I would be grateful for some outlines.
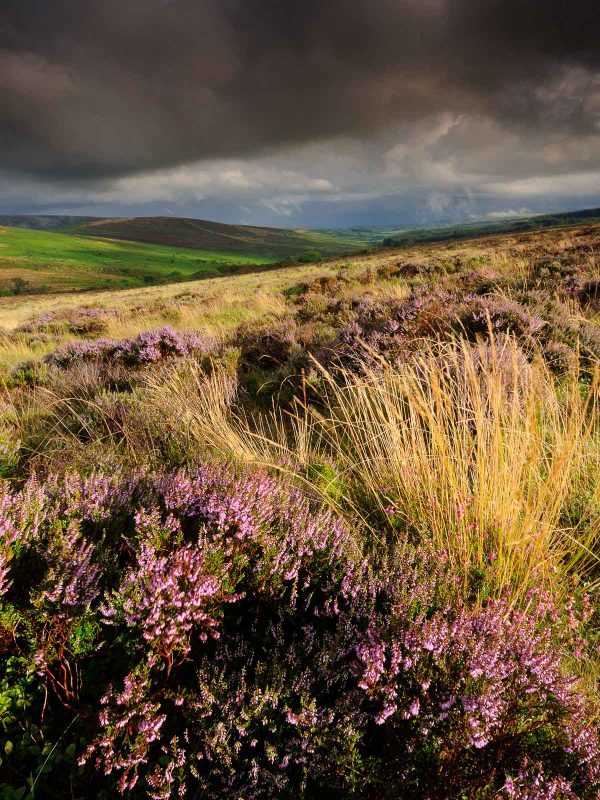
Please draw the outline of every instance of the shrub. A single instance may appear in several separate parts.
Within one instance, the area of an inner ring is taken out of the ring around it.
[[[26,334],[32,336],[58,336],[68,333],[80,336],[88,336],[92,337],[104,332],[107,328],[109,321],[117,317],[119,312],[109,309],[86,307],[80,307],[61,313],[48,311],[18,326],[15,331],[16,334]]]
[[[368,628],[358,649],[363,671],[360,684],[374,704],[373,713],[381,732],[374,733],[373,750],[387,753],[379,761],[377,773],[383,797],[396,797],[397,786],[412,787],[408,796],[446,798],[493,796],[492,787],[510,796],[527,797],[540,782],[556,786],[573,797],[585,794],[600,781],[599,742],[595,731],[586,720],[585,704],[574,690],[574,681],[561,671],[559,646],[549,646],[548,618],[553,608],[542,602],[535,613],[513,613],[505,602],[497,602],[475,611],[455,606],[429,616],[424,611],[411,618],[403,602],[393,608],[382,629]],[[522,794],[511,794],[519,784]]]
[[[589,306],[593,308],[600,308],[600,279],[593,279],[585,282],[578,292],[578,299],[583,306]]]
[[[466,307],[460,316],[459,321],[467,336],[472,337],[479,335],[488,336],[490,331],[495,335],[510,334],[520,338],[529,338],[538,335],[545,325],[545,321],[540,316],[513,300],[499,299],[492,297],[467,299]]]
[[[298,256],[297,259],[298,263],[309,263],[321,261],[323,256],[319,251],[315,250],[310,250]]]
[[[156,330],[142,333],[132,339],[120,341],[101,339],[93,341],[75,341],[60,347],[44,359],[46,363],[65,369],[80,361],[98,361],[112,363],[122,363],[129,366],[140,366],[154,363],[170,356],[204,355],[215,347],[214,339],[192,332],[177,332],[168,325]]]
[[[0,721],[11,787],[30,786],[44,772],[36,797],[76,794],[158,798],[181,797],[390,797],[523,797],[541,783],[580,798],[593,798],[598,787],[598,740],[585,703],[573,678],[561,671],[561,652],[580,650],[579,629],[590,613],[586,604],[560,612],[549,594],[532,594],[527,612],[517,611],[501,600],[470,610],[443,554],[408,549],[400,559],[371,573],[359,557],[352,537],[339,520],[297,490],[260,471],[239,476],[224,466],[206,465],[189,472],[50,480],[43,486],[32,479],[20,493],[2,492],[0,503],[2,575]]]
[[[236,336],[241,353],[241,361],[243,365],[271,369],[283,365],[297,344],[297,326],[293,319],[288,318],[283,320],[271,323],[245,324],[239,327]]]

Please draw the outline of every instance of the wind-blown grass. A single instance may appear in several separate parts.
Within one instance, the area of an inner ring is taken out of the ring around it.
[[[433,350],[402,370],[387,368],[360,376],[345,374],[341,378],[322,371],[327,391],[321,407],[304,406],[299,398],[294,414],[273,413],[251,418],[235,413],[236,380],[222,370],[208,378],[192,367],[150,383],[149,403],[173,420],[176,408],[186,437],[236,459],[267,464],[314,483],[336,510],[361,519],[366,529],[380,538],[382,526],[390,530],[390,538],[402,547],[409,539],[446,553],[454,567],[466,580],[476,572],[486,572],[495,592],[510,590],[514,599],[523,598],[531,587],[554,579],[556,571],[593,576],[598,564],[594,551],[600,531],[598,515],[600,483],[598,475],[598,384],[596,379],[583,392],[577,379],[559,383],[539,358],[528,366],[515,343],[508,341],[482,350],[463,343]],[[569,526],[568,515],[575,493],[587,497],[588,507],[580,510],[577,525]]]

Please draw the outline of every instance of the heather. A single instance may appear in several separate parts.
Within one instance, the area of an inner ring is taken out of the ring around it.
[[[63,309],[42,307],[1,337],[9,357],[0,387],[0,792],[6,798],[86,797],[392,798],[592,800],[600,792],[598,587],[600,534],[597,228],[518,238],[414,247],[292,272],[278,294],[203,296],[196,287],[127,308],[116,295],[95,306],[83,297]]]
[[[214,340],[188,331],[179,333],[169,326],[165,326],[159,329],[142,333],[132,339],[117,341],[100,338],[90,341],[76,341],[58,348],[45,358],[45,363],[65,369],[78,361],[97,361],[124,364],[131,367],[154,363],[170,356],[201,355],[216,347]]]
[[[561,647],[585,648],[581,635],[591,613],[585,599],[565,611],[565,626],[553,622],[557,608],[550,594],[532,595],[528,612],[515,612],[502,600],[469,609],[461,600],[446,558],[416,551],[375,570],[366,565],[342,522],[303,493],[260,471],[238,476],[222,465],[205,465],[188,472],[49,481],[44,487],[31,481],[20,493],[3,494],[3,657],[7,660],[3,721],[4,737],[14,745],[4,764],[17,784],[40,772],[57,787],[96,787],[99,796],[176,797],[201,791],[210,798],[233,792],[246,796],[396,796],[400,785],[414,796],[507,796],[513,780],[560,782],[575,796],[592,797],[598,783],[598,742],[589,707],[575,689],[575,679],[561,669]],[[46,762],[45,737],[55,725],[69,730]]]

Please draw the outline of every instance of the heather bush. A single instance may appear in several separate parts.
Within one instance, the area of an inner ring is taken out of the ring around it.
[[[192,695],[179,714],[180,722],[199,704],[197,683],[188,669],[192,657],[198,669],[214,664],[216,639],[233,651],[243,645],[244,623],[264,633],[281,613],[287,624],[306,613],[308,626],[312,611],[325,613],[334,600],[333,589],[347,580],[349,537],[328,512],[318,512],[306,498],[262,474],[238,480],[226,470],[206,467],[193,473],[124,481],[68,478],[66,484],[28,485],[21,496],[5,494],[2,576],[7,608],[14,609],[15,647],[8,647],[8,656],[21,651],[23,680],[32,669],[50,696],[60,726],[61,712],[92,702],[83,713],[88,723],[99,694],[85,695],[108,677],[126,687],[113,695],[105,682],[103,693],[117,704],[114,714],[130,702],[142,702],[142,716],[131,716],[142,725],[132,752],[129,733],[119,745],[121,753],[113,758],[104,751],[107,731],[93,744],[102,771],[115,775],[123,789],[135,782],[141,755],[151,763],[143,774],[156,781],[165,738],[150,755],[147,749],[155,740],[147,729],[158,692],[166,691],[161,703],[182,707],[172,690]],[[174,737],[186,734],[173,717],[168,720]],[[149,509],[132,516],[136,501]],[[225,640],[223,626],[229,620],[231,635]],[[195,752],[190,770],[197,772]],[[143,684],[150,697],[139,695]],[[218,747],[206,740],[205,748]],[[219,658],[227,663],[226,650]]]
[[[401,363],[411,360],[421,347],[423,339],[435,339],[442,335],[449,336],[459,324],[462,307],[461,298],[450,292],[442,290],[427,291],[419,287],[405,300],[393,300],[365,299],[357,305],[353,321],[341,328],[337,338],[327,352],[320,353],[320,360],[329,365],[338,364],[360,370],[372,367],[382,359],[389,363]]]
[[[332,276],[325,276],[316,278],[312,281],[308,285],[304,284],[303,289],[307,295],[318,296],[333,296],[339,292],[349,282],[341,274],[336,277]]]
[[[532,292],[526,297],[535,309],[537,315],[543,318],[544,324],[540,337],[544,350],[548,352],[548,362],[552,365],[558,351],[562,352],[562,357],[559,361],[564,363],[566,359],[574,361],[577,365],[588,373],[592,373],[596,367],[600,358],[600,337],[598,331],[598,325],[579,314],[573,313],[573,310],[556,299],[549,299],[545,292]],[[568,355],[566,347],[572,355]]]
[[[522,302],[493,295],[482,295],[446,290],[417,288],[403,301],[364,298],[345,318],[331,302],[324,317],[329,324],[338,328],[337,336],[322,347],[312,349],[320,361],[329,367],[340,365],[361,371],[375,367],[378,363],[399,364],[411,362],[422,349],[425,341],[451,340],[460,337],[474,342],[509,336],[518,340],[524,351],[530,354],[541,351],[557,374],[572,371],[579,366],[589,370],[600,356],[600,342],[597,325],[568,314],[563,305],[535,292],[525,295]]]
[[[237,331],[236,338],[240,351],[240,356],[242,364],[248,367],[255,367],[271,369],[282,366],[297,345],[297,327],[293,319],[288,318],[283,320],[266,323],[244,324]]]
[[[466,292],[481,295],[486,295],[504,287],[507,283],[506,277],[500,272],[489,267],[480,267],[464,273],[460,275],[460,280],[461,288]]]
[[[423,277],[431,277],[439,274],[444,271],[441,263],[435,260],[422,262],[398,262],[395,270],[393,274],[394,277],[413,278],[418,276]]]
[[[560,341],[550,341],[542,347],[545,360],[551,370],[559,375],[572,373],[577,369],[578,363],[578,357],[576,352],[568,345]]]
[[[302,296],[298,304],[297,318],[301,322],[318,319],[322,319],[336,314],[337,310],[337,303],[335,299],[324,294],[316,293],[311,293]]]
[[[192,332],[178,332],[167,325],[157,330],[141,333],[132,339],[120,341],[114,341],[100,338],[93,341],[77,340],[62,346],[45,358],[45,363],[65,369],[78,362],[93,361],[108,363],[121,363],[128,366],[141,366],[153,364],[167,357],[194,355],[204,355],[214,349],[216,344],[214,339]]]
[[[459,318],[459,323],[468,337],[485,336],[491,331],[494,335],[511,334],[520,339],[529,339],[539,334],[546,323],[539,315],[524,307],[516,301],[489,297],[466,299],[465,307]]]
[[[415,787],[409,796],[428,797],[494,796],[491,786],[506,796],[528,796],[538,781],[557,785],[576,798],[599,786],[599,742],[596,730],[586,720],[585,704],[575,691],[572,679],[562,673],[558,646],[549,645],[552,627],[547,618],[555,612],[552,603],[541,602],[535,611],[527,614],[511,612],[503,601],[472,611],[458,606],[430,615],[420,612],[407,626],[406,607],[401,603],[386,617],[382,631],[369,627],[358,650],[363,668],[361,684],[374,704],[375,721],[381,726],[375,735],[374,750],[387,753],[379,762],[377,773],[383,797],[395,797],[398,785]],[[519,775],[522,794],[510,795],[516,786],[513,777]],[[537,770],[528,766],[544,764]]]
[[[300,325],[300,333],[303,340],[310,339],[305,333],[315,326],[321,326],[329,331],[330,337],[334,337],[337,331],[355,322],[362,306],[362,301],[350,298],[331,298],[316,296],[306,298],[296,311],[296,320]]]
[[[590,307],[593,309],[600,309],[600,279],[592,279],[585,282],[578,291],[578,298],[581,304],[586,307]]]
[[[58,340],[61,336],[70,335],[94,338],[106,332],[110,322],[118,317],[118,312],[112,309],[108,309],[89,307],[83,307],[61,312],[48,311],[18,326],[15,330],[13,335],[19,338],[25,337],[30,343]]]
[[[338,797],[393,798],[525,797],[538,786],[559,787],[565,796],[593,798],[598,788],[598,738],[583,692],[560,664],[563,652],[580,653],[590,609],[583,598],[562,611],[549,593],[532,594],[525,612],[501,600],[470,609],[445,554],[407,548],[403,555],[366,566],[347,526],[296,488],[258,470],[239,475],[226,466],[204,465],[187,472],[54,478],[41,485],[33,479],[17,494],[4,488],[0,497],[1,652],[0,719],[4,787],[35,789],[35,796],[168,797]]]

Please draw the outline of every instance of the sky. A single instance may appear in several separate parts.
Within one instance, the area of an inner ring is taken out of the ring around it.
[[[600,4],[594,0],[0,0],[0,213],[49,213],[99,215],[176,215],[260,225],[327,227],[411,225],[600,206]]]

